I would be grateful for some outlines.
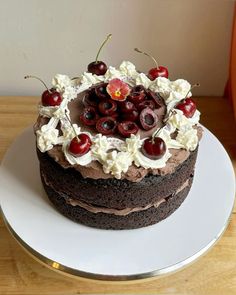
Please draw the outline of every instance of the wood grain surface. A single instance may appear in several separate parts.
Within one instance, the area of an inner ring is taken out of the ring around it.
[[[236,294],[236,206],[229,225],[221,240],[204,256],[200,258],[197,262],[178,272],[167,276],[153,279],[126,283],[115,283],[94,281],[71,277],[56,272],[39,263],[24,251],[18,244],[7,230],[1,217],[0,218],[0,294],[97,294],[123,293],[142,294],[215,294]],[[7,149],[24,128],[34,123],[37,113],[37,103],[40,98],[34,97],[0,97],[0,160],[2,159]],[[228,101],[224,98],[210,97],[196,98],[199,110],[202,112],[201,123],[214,133],[223,144],[230,156],[236,171],[236,126],[233,118],[232,109]]]

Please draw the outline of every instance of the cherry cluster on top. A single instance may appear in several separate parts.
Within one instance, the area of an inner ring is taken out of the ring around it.
[[[137,85],[132,88],[122,81],[118,79],[114,79],[107,83],[102,83],[89,89],[84,96],[83,103],[85,107],[80,117],[81,122],[85,125],[95,127],[96,131],[105,135],[109,135],[117,133],[121,136],[126,138],[132,134],[136,134],[139,130],[149,130],[155,127],[158,121],[158,117],[154,110],[160,108],[163,103],[161,98],[160,98],[153,92],[145,88],[141,85]]]

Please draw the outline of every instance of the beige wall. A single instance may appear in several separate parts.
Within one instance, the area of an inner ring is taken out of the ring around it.
[[[194,94],[205,95],[222,95],[227,77],[233,8],[234,1],[213,0],[76,0],[0,0],[0,66],[1,70],[0,83],[0,95],[39,95],[43,89],[37,81],[25,81],[22,77],[26,74],[36,74],[41,77],[49,84],[54,73],[66,73],[74,77],[85,70],[88,63],[94,59],[99,44],[108,33],[113,33],[113,39],[103,52],[102,58],[107,64],[117,65],[124,59],[134,62],[141,71],[147,71],[152,65],[151,61],[133,51],[133,47],[139,47],[153,54],[158,60],[160,64],[166,65],[169,69],[171,79],[183,77],[193,83],[200,82],[201,88],[195,90]]]

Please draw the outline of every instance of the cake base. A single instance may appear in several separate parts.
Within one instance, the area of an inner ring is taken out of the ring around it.
[[[43,185],[46,192],[50,200],[53,204],[57,210],[65,216],[75,221],[85,225],[102,229],[114,229],[118,230],[125,229],[132,229],[144,227],[154,224],[166,218],[174,212],[183,202],[187,196],[191,187],[193,179],[193,175],[190,176],[188,184],[186,187],[176,194],[171,195],[165,198],[165,202],[161,203],[157,208],[153,207],[139,212],[134,212],[124,216],[120,216],[112,214],[102,213],[93,213],[79,206],[73,206],[67,203],[65,198],[60,196],[57,192],[47,185],[41,175]]]

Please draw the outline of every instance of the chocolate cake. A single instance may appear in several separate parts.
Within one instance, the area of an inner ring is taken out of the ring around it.
[[[164,219],[174,212],[183,202],[187,196],[192,185],[199,142],[202,135],[202,129],[198,124],[200,115],[195,103],[191,98],[191,86],[186,80],[180,79],[171,82],[167,77],[155,77],[138,72],[133,64],[125,61],[121,64],[119,68],[109,67],[103,74],[86,72],[79,77],[72,79],[64,75],[56,75],[52,82],[53,88],[44,92],[39,107],[39,117],[34,127],[37,143],[37,153],[40,165],[40,172],[43,186],[50,200],[57,210],[67,217],[84,225],[105,229],[129,229],[138,228],[154,224]]]

